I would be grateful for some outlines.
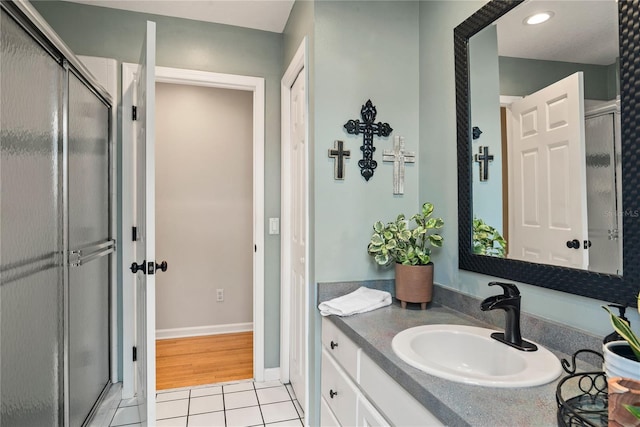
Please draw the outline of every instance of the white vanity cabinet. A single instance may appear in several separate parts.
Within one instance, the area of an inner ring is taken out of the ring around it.
[[[345,426],[374,426],[378,427],[389,426],[443,426],[440,422],[423,406],[387,374],[328,319],[323,318],[322,323],[321,408],[321,423],[322,427]]]

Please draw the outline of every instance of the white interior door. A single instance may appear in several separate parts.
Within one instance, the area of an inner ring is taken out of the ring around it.
[[[136,156],[135,166],[136,170],[135,201],[137,236],[135,244],[135,259],[139,269],[136,273],[136,302],[136,340],[137,358],[135,371],[136,383],[136,393],[142,425],[155,425],[155,266],[155,157],[154,140],[155,78],[155,23],[148,21],[139,68],[137,73],[136,92],[137,119]],[[132,271],[136,270],[132,265]]]
[[[510,227],[509,258],[577,268],[588,268],[588,234],[587,217],[584,114],[583,75],[578,72],[512,104],[511,109],[509,153],[510,195],[509,201]],[[574,242],[577,247],[569,248],[567,242]]]
[[[291,201],[289,217],[291,219],[290,248],[291,252],[290,257],[291,262],[290,277],[291,290],[290,307],[290,327],[289,378],[297,398],[304,409],[306,382],[306,341],[305,326],[307,298],[306,255],[306,174],[305,103],[304,69],[302,70],[292,86],[290,94],[290,132],[291,138],[290,151],[291,179],[289,183],[291,195]]]

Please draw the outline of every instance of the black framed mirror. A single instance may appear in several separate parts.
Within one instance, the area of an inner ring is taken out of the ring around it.
[[[492,0],[454,29],[457,126],[459,242],[459,269],[471,271],[569,293],[636,307],[636,297],[640,288],[640,191],[640,134],[640,80],[637,75],[640,71],[640,28],[636,25],[640,18],[640,1],[618,1],[619,51],[619,93],[621,141],[621,196],[622,202],[621,211],[616,213],[622,224],[622,275],[618,275],[499,257],[474,254],[472,238],[472,222],[474,218],[472,176],[475,149],[471,119],[469,42],[472,37],[521,4],[522,0]]]

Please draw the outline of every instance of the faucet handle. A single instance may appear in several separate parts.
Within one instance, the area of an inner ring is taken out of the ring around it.
[[[510,297],[515,297],[520,295],[519,289],[515,285],[510,283],[496,282],[491,282],[487,285],[492,286],[493,286],[497,285],[502,287],[504,292],[504,295]]]

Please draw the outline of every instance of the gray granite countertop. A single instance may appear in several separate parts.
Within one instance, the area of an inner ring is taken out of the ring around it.
[[[416,326],[430,324],[456,324],[496,328],[475,318],[441,305],[431,304],[427,310],[402,309],[396,301],[391,306],[349,317],[327,316],[333,323],[360,347],[374,361],[447,426],[557,426],[555,394],[557,385],[563,376],[546,385],[524,388],[496,388],[471,385],[449,381],[423,372],[409,365],[398,358],[392,350],[391,341],[399,331]],[[569,355],[549,348],[557,357],[570,359]],[[531,340],[524,330],[523,337]]]

